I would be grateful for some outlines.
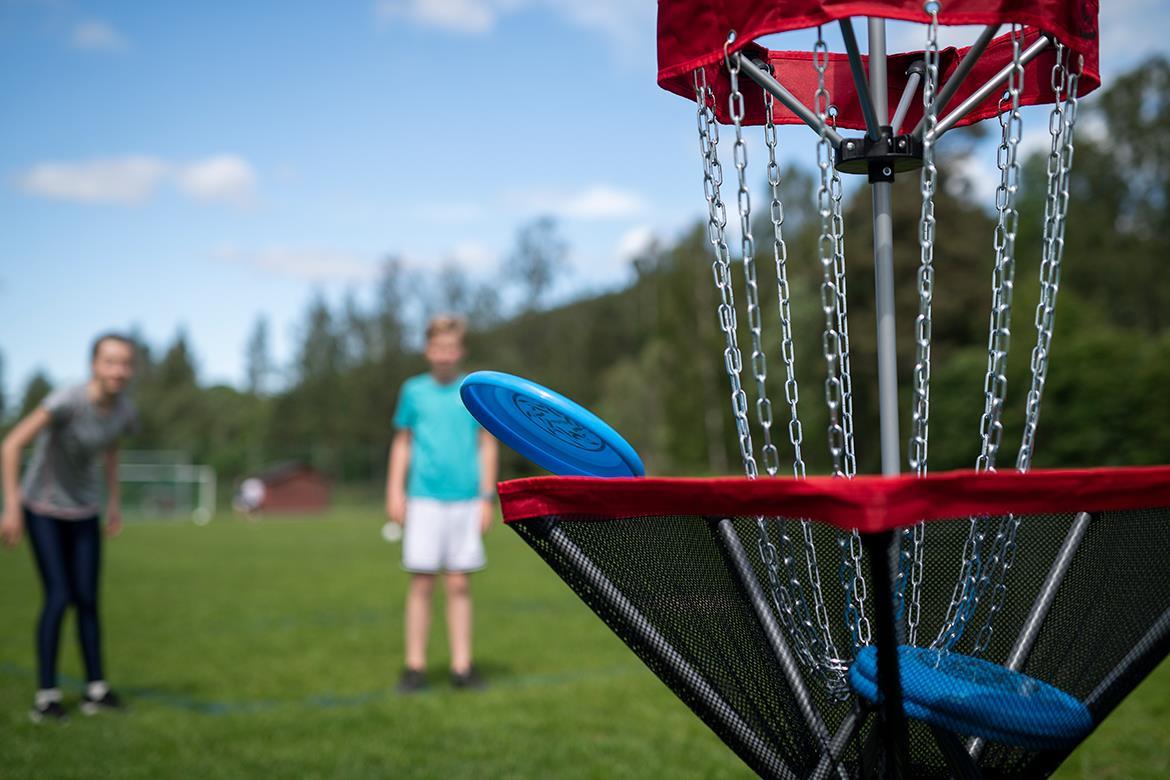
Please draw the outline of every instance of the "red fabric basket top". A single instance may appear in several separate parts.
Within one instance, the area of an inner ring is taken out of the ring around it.
[[[811,52],[770,51],[752,42],[768,34],[808,28],[859,15],[925,23],[928,19],[920,0],[870,0],[851,2],[817,0],[660,0],[658,18],[658,84],[668,90],[694,101],[693,71],[702,66],[715,96],[715,111],[720,122],[729,123],[728,103],[729,83],[723,63],[724,47],[729,31],[736,31],[736,42],[729,48],[768,60],[778,80],[806,105],[812,107],[816,81]],[[942,25],[986,25],[1015,23],[1025,25],[1025,47],[1045,32],[1085,58],[1078,93],[1084,95],[1100,86],[1098,46],[1098,0],[942,0],[939,20]],[[826,76],[831,101],[838,107],[838,127],[864,131],[865,125],[846,54],[830,54]],[[947,106],[954,108],[1011,61],[1011,40],[1006,33],[993,40]],[[1047,48],[1026,67],[1021,103],[1029,106],[1053,101],[1051,72],[1056,56],[1054,47]],[[906,67],[923,56],[921,52],[891,55],[887,71],[891,109],[906,85]],[[762,91],[745,76],[740,81],[745,100],[745,124],[763,124],[764,118]],[[944,48],[940,53],[940,81],[944,83],[968,49]],[[999,96],[997,92],[957,124],[969,124],[996,115]],[[776,123],[795,124],[802,121],[777,102],[774,109]],[[903,127],[912,128],[922,116],[921,99],[914,100]]]
[[[646,516],[778,516],[821,521],[843,529],[875,532],[931,521],[979,515],[1040,514],[1170,507],[1170,465],[1161,467],[981,473],[957,471],[932,474],[921,478],[910,475],[897,477],[864,476],[849,480],[828,477],[747,479],[743,478],[687,479],[672,478],[612,479],[578,477],[537,477],[500,483],[499,492],[506,523],[551,516],[600,520]]]

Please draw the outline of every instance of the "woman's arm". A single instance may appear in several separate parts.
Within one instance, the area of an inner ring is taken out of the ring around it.
[[[107,496],[106,517],[106,532],[108,536],[114,536],[121,532],[122,524],[120,480],[118,476],[119,456],[119,445],[115,445],[104,453],[104,466]]]
[[[480,486],[480,494],[483,506],[481,516],[481,532],[485,533],[490,529],[495,516],[495,495],[498,476],[498,442],[492,435],[485,430],[481,430],[479,436]]]
[[[3,484],[4,498],[3,514],[0,518],[0,539],[8,546],[14,546],[19,542],[23,532],[22,501],[19,480],[20,455],[22,451],[51,420],[50,412],[42,406],[36,409],[19,422],[9,433],[0,445],[0,478]]]

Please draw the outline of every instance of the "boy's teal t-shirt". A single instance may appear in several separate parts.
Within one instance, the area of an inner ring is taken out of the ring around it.
[[[411,430],[412,438],[411,454],[407,482],[407,496],[453,501],[475,499],[479,494],[478,424],[465,407],[459,395],[462,376],[448,384],[441,384],[428,373],[409,378],[402,386],[393,420],[395,428]]]

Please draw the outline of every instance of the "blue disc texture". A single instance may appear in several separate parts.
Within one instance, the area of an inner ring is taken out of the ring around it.
[[[575,402],[530,380],[501,372],[481,371],[468,375],[461,384],[460,393],[465,406],[480,424],[502,442],[547,470],[560,475],[611,477],[640,477],[644,475],[643,463],[633,447],[602,419]]]
[[[964,735],[981,737],[999,743],[1034,749],[1059,749],[1080,742],[1094,726],[1086,706],[1074,697],[1042,681],[985,660],[956,653],[902,645],[898,649],[905,712],[909,716]],[[859,696],[871,702],[878,702],[876,647],[863,647],[850,671],[850,684]]]

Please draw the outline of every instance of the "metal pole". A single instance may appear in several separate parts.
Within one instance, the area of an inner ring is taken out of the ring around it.
[[[826,780],[835,762],[839,761],[838,756],[842,755],[848,745],[854,738],[868,718],[863,718],[861,713],[857,708],[848,713],[830,742],[829,750],[821,756],[816,767],[810,776],[810,780]],[[843,768],[838,765],[839,772]]]
[[[989,25],[984,29],[960,62],[951,76],[939,91],[935,98],[933,109],[937,116],[943,109],[956,92],[999,29],[999,25]],[[928,109],[915,127],[912,134],[921,139],[925,129]]]
[[[562,558],[572,564],[577,574],[584,579],[600,599],[624,621],[625,627],[655,659],[659,663],[670,672],[695,700],[702,703],[713,719],[733,737],[739,749],[752,757],[755,769],[768,768],[786,780],[796,780],[796,776],[779,755],[735,711],[706,680],[620,591],[601,570],[567,535],[560,527],[554,524],[547,530],[547,539]]]
[[[999,71],[993,77],[946,116],[937,123],[934,133],[936,139],[949,130],[961,119],[973,110],[1005,82],[1009,77],[1014,65],[1010,64]],[[1026,65],[1051,44],[1050,40],[1046,37],[1041,37],[1025,50],[1020,57],[1021,65]]]
[[[904,120],[921,81],[924,68],[921,62],[915,62],[908,72],[908,80],[895,111],[891,122],[892,132],[895,136],[899,134]]]
[[[855,87],[867,127],[868,134],[872,140],[876,141],[880,139],[881,135],[880,127],[885,121],[887,114],[883,110],[879,115],[875,110],[875,106],[870,94],[857,41],[854,32],[851,19],[845,18],[839,22],[854,81]]]
[[[891,201],[892,183],[876,182],[871,185],[873,193],[873,223],[876,303],[881,466],[883,475],[891,476],[900,473],[900,443],[894,295],[892,209]],[[873,104],[878,116],[888,116],[885,28],[885,20],[870,18],[869,23],[869,55],[870,72],[869,85]]]
[[[1076,552],[1092,519],[1089,513],[1082,512],[1077,515],[1062,544],[1005,663],[1006,668],[1015,671],[1021,670],[1027,661],[1040,630]],[[985,747],[984,739],[974,737],[968,744],[972,760],[978,761]]]
[[[862,534],[862,542],[869,557],[873,597],[876,615],[874,640],[877,652],[877,685],[881,699],[877,705],[879,714],[878,731],[883,749],[884,770],[879,773],[885,778],[907,778],[911,776],[908,740],[908,727],[903,705],[893,587],[895,568],[896,536],[894,531]]]
[[[747,554],[731,520],[726,518],[719,519],[711,518],[716,530],[715,535],[761,625],[791,691],[796,699],[805,724],[826,753],[832,751],[829,732],[820,714],[815,708],[796,661],[782,633],[771,606],[752,568]],[[847,780],[844,772],[840,771],[841,780]],[[836,753],[830,753],[835,760]]]
[[[745,56],[741,56],[741,68],[747,75],[763,89],[771,94],[798,117],[819,134],[823,131],[829,139],[835,146],[841,143],[842,137],[832,126],[824,126],[817,114],[802,103],[758,63]]]

